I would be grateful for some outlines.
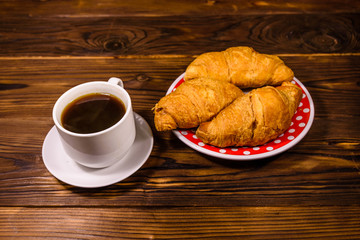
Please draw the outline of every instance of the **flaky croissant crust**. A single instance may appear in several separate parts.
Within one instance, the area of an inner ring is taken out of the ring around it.
[[[302,93],[301,89],[295,85],[289,82],[285,82],[280,86],[275,88],[270,86],[256,89],[245,95],[237,99],[231,104],[223,110],[211,121],[203,123],[200,125],[196,132],[197,137],[205,143],[220,147],[237,146],[253,146],[262,145],[269,141],[274,139],[285,131],[290,127],[291,119],[297,108],[301,99]]]
[[[241,88],[255,88],[267,85],[279,85],[283,82],[292,80],[294,76],[293,71],[288,67],[284,63],[281,59],[276,56],[258,53],[252,47],[239,46],[241,47],[232,47],[220,52],[210,52],[202,54],[195,59],[187,68],[185,74],[185,80],[189,80],[204,77],[230,82]]]
[[[154,120],[155,126],[158,131],[164,131],[179,128],[192,128],[197,127],[201,123],[209,120],[238,97],[244,93],[237,87],[230,83],[208,79],[199,78],[182,83],[176,90],[160,99],[153,109],[155,115]]]

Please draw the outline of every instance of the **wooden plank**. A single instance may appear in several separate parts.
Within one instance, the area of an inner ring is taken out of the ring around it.
[[[106,80],[113,76],[121,77],[125,83],[125,87],[130,93],[133,99],[134,110],[142,114],[151,123],[153,115],[151,109],[164,94],[174,80],[185,71],[186,66],[194,59],[190,57],[156,58],[149,57],[140,59],[134,58],[60,58],[18,59],[0,60],[0,70],[2,74],[0,78],[0,102],[1,122],[4,127],[0,134],[0,139],[8,143],[2,150],[10,153],[14,151],[10,146],[27,146],[23,149],[29,149],[30,146],[37,150],[41,144],[41,137],[32,135],[34,131],[44,136],[52,124],[51,113],[53,105],[58,97],[64,92],[73,86],[87,81]],[[296,76],[303,82],[310,92],[314,101],[316,112],[314,126],[308,139],[314,146],[313,150],[319,147],[318,143],[327,144],[326,150],[332,151],[341,145],[341,140],[349,136],[354,136],[353,147],[356,147],[356,137],[360,135],[359,128],[353,128],[358,120],[355,109],[359,109],[357,78],[360,72],[358,64],[360,56],[281,56],[284,60],[294,71]],[[7,133],[11,130],[15,135],[22,135],[23,139],[17,139],[12,135]],[[327,128],[321,128],[316,124],[324,124],[324,120],[327,125]],[[18,153],[28,153],[28,150],[16,149]],[[326,143],[333,140],[335,145]],[[342,117],[329,117],[329,114]],[[27,123],[33,128],[28,128]],[[329,133],[327,129],[333,129]],[[23,136],[29,136],[29,140]],[[347,150],[343,144],[343,150]]]
[[[274,0],[254,1],[247,1],[243,0],[239,1],[229,0],[217,1],[209,0],[205,1],[177,0],[160,0],[155,2],[151,2],[144,0],[139,0],[135,1],[129,0],[118,1],[114,0],[98,1],[93,0],[83,1],[30,1],[20,0],[22,1],[2,1],[0,8],[0,14],[4,16],[29,16],[33,17],[42,16],[79,16],[83,17],[106,16],[171,16],[175,15],[196,16],[200,15],[204,16],[223,15],[255,14],[262,13],[268,14],[279,13],[310,13],[345,12],[356,12],[360,9],[360,5],[358,1],[346,0],[342,2],[336,1],[327,1],[323,0],[319,1],[306,0],[298,1],[278,1]]]
[[[359,180],[358,176],[359,168],[358,157],[354,156],[348,160],[342,157],[326,156],[319,156],[308,154],[297,154],[292,151],[265,160],[253,162],[230,162],[203,156],[184,147],[170,148],[166,154],[162,150],[165,146],[156,146],[144,166],[130,177],[120,182],[110,186],[98,189],[84,189],[73,187],[56,180],[45,168],[39,155],[29,154],[5,155],[0,159],[3,164],[0,182],[0,206],[152,206],[292,206],[327,205],[342,206],[360,204]]]
[[[356,207],[330,207],[293,207],[289,208],[269,207],[242,207],[220,208],[216,207],[206,208],[201,207],[179,208],[67,208],[0,208],[0,238],[9,239],[30,238],[35,239],[44,238],[106,239],[110,238],[133,239],[231,239],[237,238],[256,239],[305,239],[309,238],[320,239],[356,239],[360,237],[360,209]]]
[[[199,17],[195,16],[190,18],[181,16],[157,17],[89,17],[84,18],[80,17],[67,18],[57,17],[8,17],[0,20],[1,46],[0,57],[23,56],[94,56],[169,55],[196,55],[210,51],[220,51],[232,46],[251,46],[260,52],[274,54],[321,53],[359,53],[360,19],[358,12],[357,14],[304,14],[248,15]]]
[[[341,56],[288,55],[282,57],[308,89],[314,99],[316,111],[314,124],[307,136],[293,148],[282,154],[268,159],[250,162],[236,162],[219,160],[200,154],[186,146],[171,134],[158,133],[154,130],[152,107],[163,96],[170,85],[185,69],[192,57],[134,57],[54,58],[18,58],[0,59],[0,127],[1,150],[0,199],[0,206],[100,206],[210,206],[214,205],[229,206],[278,206],[301,205],[351,205],[360,203],[359,152],[360,141],[359,114],[355,109],[360,109],[358,79],[360,71],[358,63],[360,56],[345,55]],[[132,176],[119,183],[100,189],[81,189],[64,184],[58,181],[46,170],[41,157],[42,142],[49,130],[53,125],[51,115],[52,106],[61,94],[74,85],[88,81],[107,79],[112,76],[122,77],[134,101],[134,110],[143,116],[152,128],[155,140],[153,152],[144,166]]]

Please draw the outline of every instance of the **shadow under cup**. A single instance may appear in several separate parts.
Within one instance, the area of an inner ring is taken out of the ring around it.
[[[75,161],[84,166],[94,168],[100,168],[107,167],[122,159],[131,147],[134,141],[136,133],[134,118],[130,96],[123,87],[121,80],[119,78],[117,82],[111,81],[107,82],[103,81],[91,82],[85,83],[72,88],[63,94],[56,102],[53,109],[53,119],[64,149],[67,154]],[[126,111],[123,117],[116,123],[112,126],[99,132],[83,134],[71,132],[63,127],[61,123],[61,115],[65,107],[74,100],[80,97],[92,93],[101,93],[110,94],[120,99],[125,105]]]

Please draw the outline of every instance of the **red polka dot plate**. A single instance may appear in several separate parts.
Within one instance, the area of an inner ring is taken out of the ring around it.
[[[298,143],[308,132],[312,124],[314,117],[314,106],[313,101],[308,91],[302,83],[295,77],[292,82],[301,88],[303,92],[302,99],[296,112],[292,119],[291,125],[289,129],[272,141],[260,146],[252,147],[234,147],[220,148],[203,143],[195,134],[195,129],[183,129],[173,130],[173,133],[184,143],[195,150],[208,155],[219,158],[231,160],[254,160],[269,157],[283,152],[289,149]],[[171,85],[166,94],[168,94],[173,91],[184,82],[184,72]]]

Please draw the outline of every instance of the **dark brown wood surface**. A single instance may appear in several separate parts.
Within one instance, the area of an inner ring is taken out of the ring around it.
[[[0,9],[0,239],[240,239],[360,239],[360,1],[313,1],[209,1],[1,1]],[[152,108],[192,60],[202,52],[223,50],[228,47],[241,45],[252,46],[259,52],[279,55],[309,91],[315,103],[315,117],[312,127],[304,139],[288,151],[266,159],[243,162],[221,160],[201,154],[188,147],[170,133],[158,133],[154,127]],[[122,181],[103,188],[85,189],[66,184],[53,177],[44,166],[41,151],[44,138],[53,125],[51,114],[52,108],[58,97],[69,88],[84,82],[107,79],[113,76],[121,77],[132,98],[134,111],[144,117],[151,127],[154,135],[154,147],[148,160],[136,173]]]

